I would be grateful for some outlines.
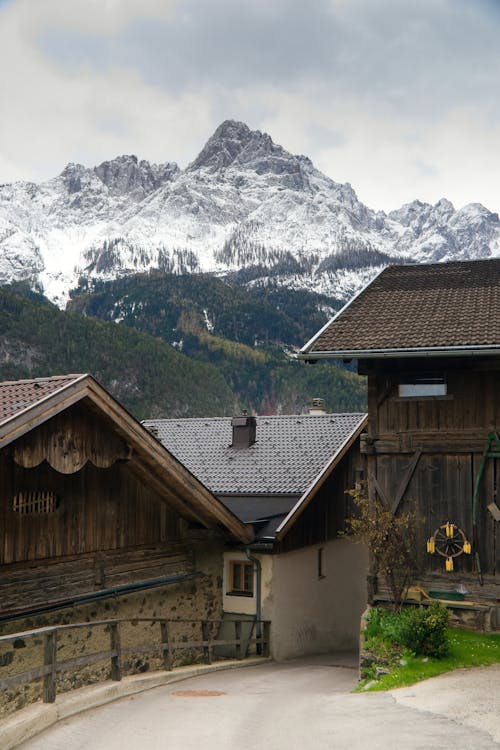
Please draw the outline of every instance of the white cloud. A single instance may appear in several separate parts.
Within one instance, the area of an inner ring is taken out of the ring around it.
[[[44,28],[56,28],[62,30],[75,30],[79,32],[114,36],[129,24],[138,18],[155,20],[169,18],[178,0],[82,0],[70,2],[66,0],[15,0],[5,12],[18,19],[19,28],[31,35],[35,35]]]
[[[126,152],[156,161],[177,160],[183,165],[192,159],[219,122],[231,116],[270,133],[275,140],[294,152],[304,153],[336,181],[350,181],[362,200],[372,207],[390,209],[416,197],[433,201],[445,195],[458,205],[477,200],[498,211],[500,131],[500,52],[497,44],[500,16],[489,1],[433,0],[320,0],[307,4],[299,0],[93,0],[72,3],[65,0],[16,0],[0,7],[0,102],[0,181],[22,178],[40,179],[58,173],[69,160],[93,164]]]
[[[164,160],[173,160],[177,157],[189,158],[211,127],[209,99],[202,93],[188,93],[175,97],[147,83],[134,70],[114,69],[102,72],[90,68],[69,72],[57,67],[42,54],[32,40],[34,18],[25,25],[25,12],[30,3],[22,2],[3,11],[0,27],[0,64],[7,73],[0,78],[0,99],[4,104],[0,125],[0,181],[25,178],[38,179],[56,174],[69,160],[93,164],[121,153],[153,154]],[[108,8],[110,18],[118,3],[113,1]],[[61,3],[53,0],[44,7],[57,8]]]

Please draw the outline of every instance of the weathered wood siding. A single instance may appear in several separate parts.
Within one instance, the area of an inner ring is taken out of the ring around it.
[[[77,600],[81,596],[127,584],[131,584],[170,575],[193,572],[193,557],[183,543],[171,543],[167,546],[150,546],[65,557],[35,563],[23,562],[2,566],[0,581],[0,616],[12,613],[35,609],[56,603]]]
[[[83,404],[76,404],[44,423],[37,426],[0,452],[0,565],[26,561],[47,560],[111,550],[121,550],[154,544],[163,544],[179,538],[180,516],[160,498],[146,479],[141,479],[134,469],[137,458],[132,455],[126,441],[105,419]],[[32,493],[49,493],[57,499],[57,508],[44,513],[43,504],[25,512],[16,511],[14,498],[39,497]]]
[[[453,574],[444,573],[444,557],[427,555],[425,541],[437,527],[449,520],[459,525],[472,542],[472,512],[474,485],[488,434],[495,429],[500,430],[500,361],[475,360],[458,358],[435,362],[431,360],[367,361],[361,364],[360,371],[368,375],[369,403],[369,428],[362,440],[362,451],[367,454],[369,487],[371,492],[378,492],[391,504],[401,496],[399,508],[416,507],[425,521],[420,540],[420,554],[427,571],[443,577],[443,581],[455,586],[460,575],[474,574],[472,556],[464,555],[455,559],[455,570]],[[500,576],[500,530],[485,506],[495,499],[500,503],[500,496],[496,494],[500,473],[500,460],[489,459],[481,484],[479,508],[479,550],[482,568],[487,577]],[[399,398],[398,385],[403,373],[431,371],[445,373],[447,381],[447,395],[442,397]],[[491,595],[491,589],[485,586],[483,590]]]
[[[352,499],[345,491],[353,488],[356,481],[356,473],[364,464],[364,457],[360,457],[359,441],[357,441],[334,469],[331,475],[318,491],[312,501],[297,520],[277,548],[278,553],[287,552],[312,544],[319,544],[335,538],[341,532],[345,530],[345,522],[352,512]]]
[[[0,564],[29,560],[37,560],[98,551],[131,547],[177,539],[179,535],[179,518],[150,489],[139,481],[125,464],[115,464],[107,469],[100,469],[89,463],[76,473],[67,475],[57,472],[45,462],[33,469],[25,469],[17,465],[4,451],[0,456],[0,514],[4,531],[0,551]],[[15,512],[12,507],[14,495],[20,491],[32,491],[51,490],[59,499],[59,507],[55,512],[23,515]]]

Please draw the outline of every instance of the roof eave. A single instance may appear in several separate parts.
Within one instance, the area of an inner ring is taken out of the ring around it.
[[[299,351],[298,358],[307,358],[307,357],[300,356],[308,352],[310,347],[314,344],[336,319],[340,317],[365,291],[378,277],[387,268],[382,268],[375,276],[353,295],[345,305],[315,334],[313,336]]]
[[[417,347],[386,349],[364,349],[317,351],[300,352],[298,358],[304,360],[333,359],[367,359],[390,358],[403,358],[420,357],[424,358],[469,356],[470,357],[500,355],[500,345],[470,346],[462,346],[436,347]]]

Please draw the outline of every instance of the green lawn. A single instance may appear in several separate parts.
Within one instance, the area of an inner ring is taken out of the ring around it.
[[[456,629],[448,629],[449,645],[449,651],[447,656],[441,659],[417,656],[403,652],[399,663],[392,667],[389,674],[382,675],[376,680],[363,680],[356,689],[357,692],[387,690],[410,685],[458,668],[488,665],[500,662],[500,634],[484,634]]]

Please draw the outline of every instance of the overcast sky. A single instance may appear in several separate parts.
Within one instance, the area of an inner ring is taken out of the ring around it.
[[[183,167],[192,160],[223,119],[237,119],[268,133],[289,151],[308,155],[319,168],[338,182],[349,182],[369,207],[390,210],[416,198],[431,202],[447,196],[458,208],[469,202],[481,202],[493,211],[500,211],[500,0],[188,0],[0,0],[0,183],[18,179],[40,180],[56,175],[69,160],[92,165],[126,152],[151,161],[176,161]]]

